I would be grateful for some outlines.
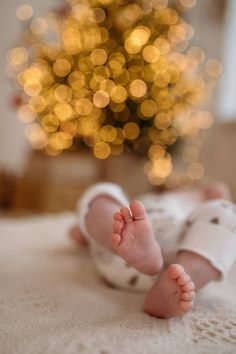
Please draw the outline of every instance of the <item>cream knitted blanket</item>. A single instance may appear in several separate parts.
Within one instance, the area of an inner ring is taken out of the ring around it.
[[[67,240],[66,233],[76,218],[71,214],[63,214],[55,216],[49,216],[25,219],[0,219],[0,354],[138,354],[175,354],[180,353],[223,354],[236,353],[236,266],[232,271],[227,281],[209,286],[197,297],[195,309],[182,318],[167,320],[163,320],[151,317],[141,311],[144,295],[110,288],[102,282],[93,265],[86,250],[78,249]]]

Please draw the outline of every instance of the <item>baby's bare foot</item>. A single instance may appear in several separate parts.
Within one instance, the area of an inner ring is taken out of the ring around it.
[[[219,199],[223,199],[227,200],[232,201],[232,195],[229,187],[226,183],[218,181],[211,181],[213,182],[204,185],[203,183],[202,189],[204,197],[204,200]]]
[[[130,210],[124,206],[119,213],[114,214],[114,219],[115,221],[113,227],[112,243],[116,252],[130,265],[134,267],[141,272],[145,274],[153,275],[161,271],[163,263],[160,247],[155,239],[151,226],[147,218],[145,210],[142,204],[138,201],[134,201],[130,203]]]
[[[162,318],[169,318],[183,315],[190,310],[193,306],[193,300],[195,296],[194,288],[195,289],[194,284],[189,277],[182,266],[177,264],[172,264],[167,270],[157,281],[146,297],[145,303],[144,310],[152,315]]]

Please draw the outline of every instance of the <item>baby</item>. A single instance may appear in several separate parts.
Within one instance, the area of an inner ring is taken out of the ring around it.
[[[88,243],[92,257],[98,270],[106,281],[121,288],[147,292],[143,310],[152,315],[162,318],[168,318],[180,316],[192,309],[196,292],[212,281],[224,279],[236,258],[236,207],[230,202],[230,194],[226,186],[220,183],[212,183],[210,186],[187,191],[183,190],[170,191],[162,194],[147,194],[142,196],[137,200],[129,202],[125,193],[118,185],[110,183],[99,183],[89,188],[80,199],[78,206],[78,225],[71,230],[71,237],[79,243]]]

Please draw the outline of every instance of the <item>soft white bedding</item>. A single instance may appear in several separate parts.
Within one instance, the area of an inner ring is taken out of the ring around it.
[[[60,214],[62,215],[20,219],[0,219],[0,354],[81,354],[85,353],[104,354],[158,354],[195,353],[208,354],[212,353],[227,354],[236,352],[236,265],[232,270],[229,277],[225,282],[210,285],[198,295],[194,310],[183,318],[164,320],[157,319],[142,312],[141,308],[144,295],[112,289],[102,282],[93,265],[86,250],[76,248],[66,237],[67,231],[74,221],[73,214]]]

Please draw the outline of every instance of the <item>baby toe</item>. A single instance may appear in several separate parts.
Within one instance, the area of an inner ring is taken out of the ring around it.
[[[123,224],[119,221],[115,221],[113,225],[113,232],[116,233],[120,234],[122,230],[123,226]]]
[[[143,205],[140,201],[136,200],[135,200],[130,203],[130,207],[132,214],[133,219],[136,220],[144,220],[146,218],[146,214],[145,209]]]
[[[181,265],[177,264],[173,264],[168,267],[168,274],[171,279],[175,280],[181,276],[184,272],[184,269]]]
[[[177,280],[178,285],[183,286],[190,281],[190,276],[185,273],[183,274],[181,274]]]
[[[195,284],[191,281],[190,280],[187,284],[182,287],[182,290],[186,292],[193,291],[195,288]]]
[[[118,221],[124,223],[124,220],[122,216],[119,212],[116,212],[113,216],[114,221]]]
[[[127,207],[123,207],[122,209],[121,207],[120,214],[121,214],[123,218],[126,223],[131,222],[133,221],[130,211]]]
[[[118,247],[121,241],[121,236],[119,234],[115,233],[113,233],[112,236],[111,240],[114,247]]]
[[[191,301],[193,300],[195,296],[195,292],[193,291],[189,291],[191,292],[183,292],[181,295],[181,300],[187,301]]]
[[[181,300],[179,304],[181,308],[185,311],[190,311],[188,310],[192,309],[193,305],[193,301],[187,301]]]

